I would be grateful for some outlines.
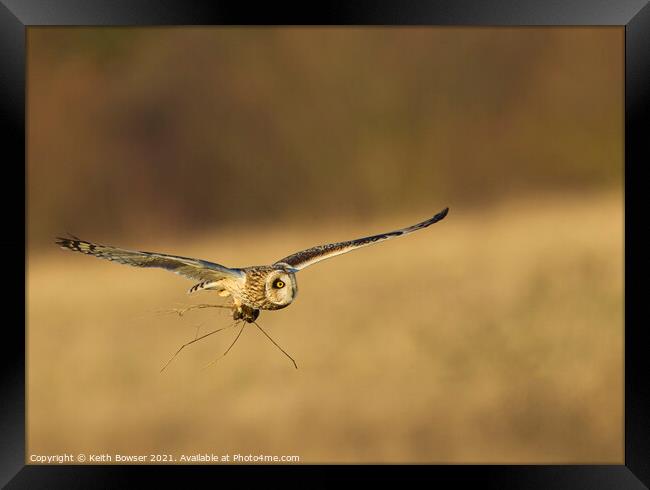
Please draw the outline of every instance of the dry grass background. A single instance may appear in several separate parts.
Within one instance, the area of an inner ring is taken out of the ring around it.
[[[200,369],[225,349],[235,333],[217,334],[185,350],[161,375],[158,370],[179,345],[193,337],[200,322],[204,331],[230,322],[226,311],[204,310],[179,318],[154,312],[181,303],[211,302],[215,295],[187,297],[183,290],[192,283],[163,271],[134,269],[57,250],[29,250],[27,279],[28,319],[28,453],[188,453],[297,454],[306,462],[575,463],[623,463],[623,210],[620,192],[507,200],[484,210],[454,206],[446,220],[423,232],[321,263],[298,274],[300,292],[295,303],[283,311],[262,313],[261,324],[298,360],[299,371],[256,330],[248,327],[230,355],[207,370]],[[234,228],[184,241],[122,241],[112,244],[210,259],[232,266],[265,263],[307,246],[392,229],[427,217],[408,214],[363,223],[326,221],[315,227],[269,225],[252,232]]]

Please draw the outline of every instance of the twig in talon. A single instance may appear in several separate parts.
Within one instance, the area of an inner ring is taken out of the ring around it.
[[[261,328],[261,327],[258,323],[253,321],[252,323],[282,352],[290,359],[296,369],[298,369],[297,363],[295,361],[288,353],[273,340],[265,330]]]
[[[184,308],[174,308],[170,310],[162,310],[158,313],[176,313],[180,318],[187,312],[191,310],[197,309],[210,308],[219,308],[230,309],[232,306],[222,305],[201,304],[191,305]]]
[[[160,370],[160,372],[164,371],[166,367],[170,364],[185,347],[192,344],[213,334],[232,327],[236,325],[236,323],[231,324],[231,325],[217,329],[194,339],[182,345]]]
[[[219,360],[226,356],[235,344],[241,335],[246,324],[245,320],[242,324],[241,328],[238,333],[234,340],[230,345],[226,351],[219,357],[210,362],[210,363],[203,367],[203,371],[209,367],[214,364]]]

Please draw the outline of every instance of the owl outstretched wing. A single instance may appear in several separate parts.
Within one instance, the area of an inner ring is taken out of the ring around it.
[[[123,264],[140,267],[162,268],[191,279],[200,281],[217,280],[226,278],[245,279],[245,273],[240,269],[228,268],[222,265],[202,260],[178,256],[140,251],[133,251],[89,242],[74,237],[72,238],[57,238],[56,243],[63,248]]]
[[[389,232],[348,241],[318,246],[292,254],[276,262],[276,264],[285,264],[297,271],[321,261],[366,246],[396,237],[402,236],[427,227],[443,219],[447,215],[449,208],[446,208],[431,218],[427,220],[405,228]]]

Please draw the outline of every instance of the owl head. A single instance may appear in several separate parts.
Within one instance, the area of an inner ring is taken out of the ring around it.
[[[274,269],[267,275],[265,283],[266,297],[268,300],[279,308],[288,306],[295,298],[297,294],[297,284],[295,274],[288,269]]]

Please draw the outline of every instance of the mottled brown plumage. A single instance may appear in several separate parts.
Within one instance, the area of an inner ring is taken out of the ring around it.
[[[297,291],[297,282],[294,274],[291,269],[281,265],[275,266],[257,266],[244,268],[246,276],[244,287],[240,292],[242,303],[254,307],[265,310],[276,310],[284,308],[289,305],[294,298]],[[287,302],[274,295],[274,291],[268,292],[268,286],[269,280],[275,281],[278,279],[286,284],[283,288],[274,288],[271,282],[271,288],[277,290],[286,290],[289,295],[281,295],[292,300]],[[288,279],[283,281],[284,277]]]

